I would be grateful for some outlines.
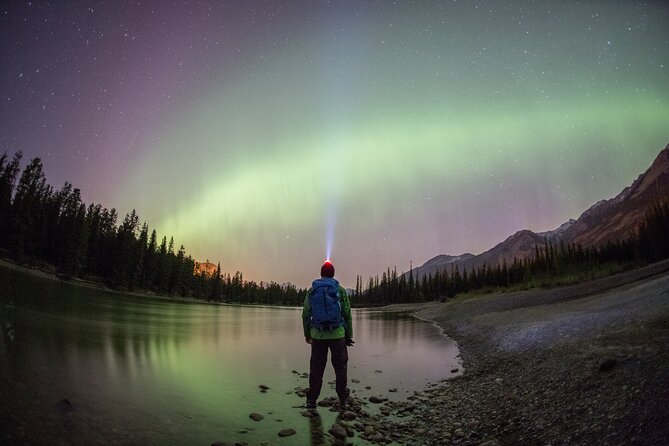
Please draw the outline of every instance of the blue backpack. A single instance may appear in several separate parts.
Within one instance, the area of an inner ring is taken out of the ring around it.
[[[341,304],[338,291],[339,285],[337,280],[330,278],[320,278],[313,282],[309,295],[311,310],[311,326],[320,330],[325,330],[329,331],[345,325],[341,312]]]

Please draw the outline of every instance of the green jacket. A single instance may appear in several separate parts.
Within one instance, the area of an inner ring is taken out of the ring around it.
[[[309,296],[311,287],[305,299],[302,313],[303,327],[305,338],[318,339],[339,339],[341,338],[352,339],[353,335],[352,328],[352,323],[351,308],[349,299],[345,289],[340,285],[338,289],[341,305],[341,310],[342,316],[345,322],[345,326],[341,326],[333,330],[321,330],[311,327],[310,323],[311,315],[311,308]]]

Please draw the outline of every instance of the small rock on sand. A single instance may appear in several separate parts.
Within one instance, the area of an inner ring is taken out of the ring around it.
[[[341,418],[344,420],[349,421],[355,420],[357,416],[355,412],[351,411],[345,411],[341,414]]]
[[[258,413],[250,413],[248,417],[255,421],[261,421],[264,417],[264,416]]]
[[[336,438],[339,439],[343,439],[347,438],[347,432],[345,428],[337,424],[334,424],[329,430],[328,432]]]
[[[599,371],[602,372],[608,371],[614,368],[616,364],[616,360],[612,358],[608,358],[601,362],[599,366]]]
[[[281,437],[286,437],[291,436],[296,434],[296,433],[295,429],[291,428],[287,428],[280,431],[279,430],[278,436]]]

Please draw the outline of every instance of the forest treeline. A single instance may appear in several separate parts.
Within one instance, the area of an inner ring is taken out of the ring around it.
[[[149,291],[163,295],[192,297],[210,301],[275,305],[302,305],[306,292],[291,285],[246,281],[241,272],[223,273],[219,264],[215,275],[196,271],[194,258],[187,254],[183,245],[176,249],[173,237],[164,236],[159,240],[156,230],[150,230],[146,222],[141,224],[135,209],[127,214],[119,224],[117,211],[94,204],[85,205],[79,190],[67,182],[59,191],[47,184],[41,160],[34,157],[21,172],[20,166],[22,155],[19,151],[10,159],[6,153],[0,156],[0,252],[20,263],[56,268],[53,272],[64,278],[81,278],[103,283],[112,288],[133,291]],[[452,267],[416,278],[412,270],[407,274],[398,274],[396,269],[386,271],[380,276],[370,277],[367,283],[358,275],[351,304],[358,307],[448,299],[458,294],[485,289],[526,288],[541,286],[553,286],[585,280],[669,257],[669,200],[655,202],[647,211],[637,233],[626,240],[613,242],[597,248],[552,243],[547,240],[543,246],[536,245],[533,258],[516,259],[510,264],[486,265],[467,271]]]
[[[99,204],[85,204],[81,198],[80,190],[67,183],[57,191],[46,182],[41,159],[33,158],[21,172],[22,152],[17,152],[11,159],[5,152],[0,158],[0,248],[4,254],[20,263],[42,266],[52,265],[59,276],[67,278],[83,278],[103,283],[111,288],[135,291],[149,291],[164,295],[186,296],[213,301],[286,305],[302,305],[306,291],[291,285],[283,286],[273,282],[260,284],[244,280],[241,272],[230,274],[221,272],[220,262],[216,274],[195,273],[195,262],[182,245],[177,250],[172,237],[159,239],[155,229],[151,231],[146,222],[141,224],[135,209],[127,214],[119,224],[117,210],[104,208]]]
[[[546,240],[543,246],[536,245],[533,258],[516,259],[510,264],[504,262],[500,265],[483,265],[478,268],[461,271],[455,266],[415,278],[412,270],[406,275],[398,275],[396,269],[384,272],[381,277],[371,277],[366,284],[360,276],[356,279],[355,300],[358,305],[370,306],[449,299],[460,293],[483,290],[555,286],[578,282],[614,273],[629,268],[669,258],[669,200],[665,199],[654,203],[646,212],[637,234],[623,241],[609,242],[601,247],[583,247],[579,245],[562,243],[556,244]]]

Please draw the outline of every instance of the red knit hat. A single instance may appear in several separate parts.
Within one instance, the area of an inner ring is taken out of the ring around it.
[[[324,277],[330,277],[330,278],[334,277],[335,271],[333,264],[328,260],[322,265],[321,270],[321,276]]]

